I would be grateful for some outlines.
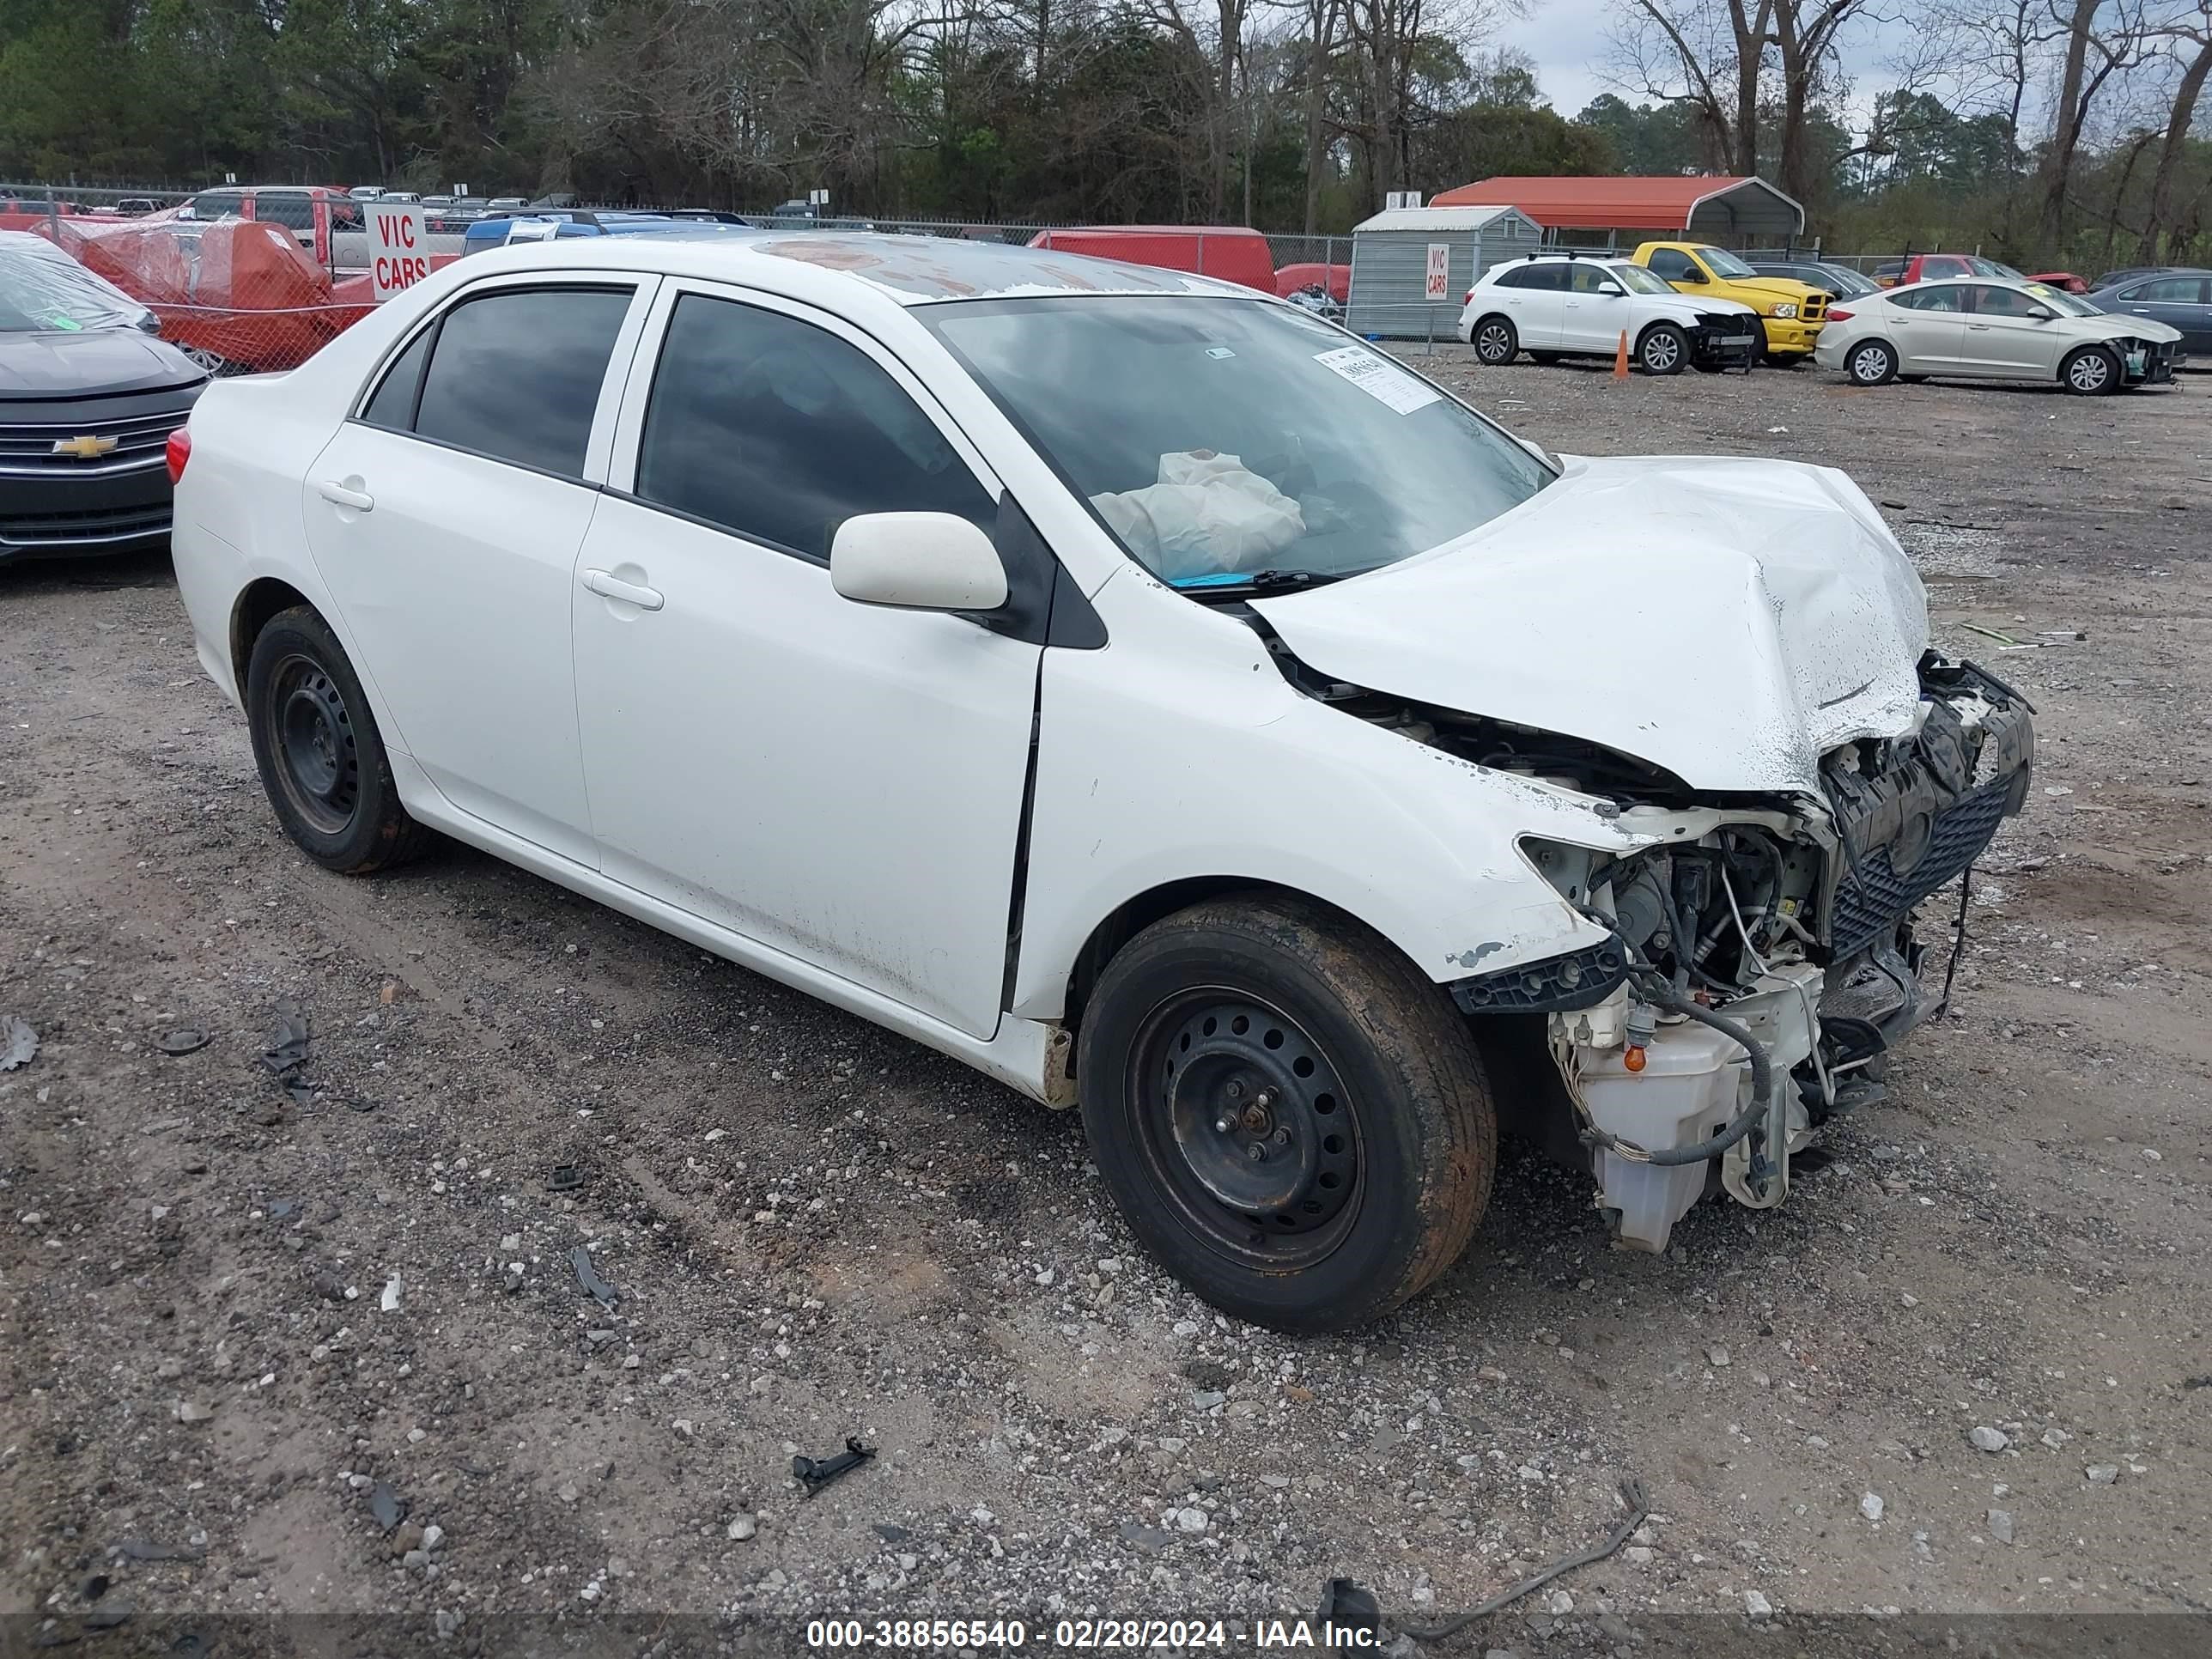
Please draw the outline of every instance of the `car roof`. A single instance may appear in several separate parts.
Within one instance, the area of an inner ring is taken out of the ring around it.
[[[732,235],[733,228],[672,220],[649,237],[632,234],[511,245],[469,259],[470,266],[495,260],[504,269],[621,269],[751,283],[777,291],[817,286],[823,275],[870,289],[904,307],[971,299],[1066,295],[1194,295],[1279,302],[1259,290],[1189,273],[1058,251],[963,240],[873,233],[766,229]]]

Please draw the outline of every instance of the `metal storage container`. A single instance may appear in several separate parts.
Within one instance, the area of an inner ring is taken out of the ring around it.
[[[1536,252],[1544,234],[1535,222],[1511,206],[1474,206],[1388,210],[1354,227],[1346,327],[1358,335],[1395,339],[1454,338],[1466,291],[1492,266]],[[1430,276],[1433,262],[1443,273],[1443,297],[1431,298]]]

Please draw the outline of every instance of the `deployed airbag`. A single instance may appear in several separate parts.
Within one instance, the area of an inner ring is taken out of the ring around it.
[[[1306,533],[1300,504],[1232,455],[1192,450],[1162,455],[1156,484],[1136,489],[1091,496],[1092,504],[1135,556],[1167,580],[1257,568]]]

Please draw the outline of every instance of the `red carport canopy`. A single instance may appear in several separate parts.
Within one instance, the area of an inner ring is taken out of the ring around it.
[[[1620,230],[1723,238],[1767,237],[1789,238],[1802,234],[1805,217],[1802,207],[1772,185],[1754,176],[1497,176],[1443,192],[1433,198],[1433,206],[1501,204],[1513,206],[1547,229]]]

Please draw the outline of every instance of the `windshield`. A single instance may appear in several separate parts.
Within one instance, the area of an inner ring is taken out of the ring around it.
[[[1756,277],[1757,274],[1751,266],[1733,254],[1713,246],[1701,246],[1695,251],[1714,276],[1725,278]]]
[[[9,238],[0,238],[0,332],[74,331],[140,327],[151,315],[145,307],[63,252],[34,238],[24,237],[28,247]]]
[[[1155,574],[1182,587],[1226,586],[1346,576],[1399,561],[1455,538],[1528,499],[1555,476],[1523,447],[1380,352],[1302,311],[1257,301],[1135,296],[971,301],[926,306],[915,313],[964,364],[1130,553]]]
[[[1607,270],[1624,285],[1629,292],[1674,296],[1677,292],[1671,285],[1645,267],[1632,263],[1620,263],[1607,266]]]

